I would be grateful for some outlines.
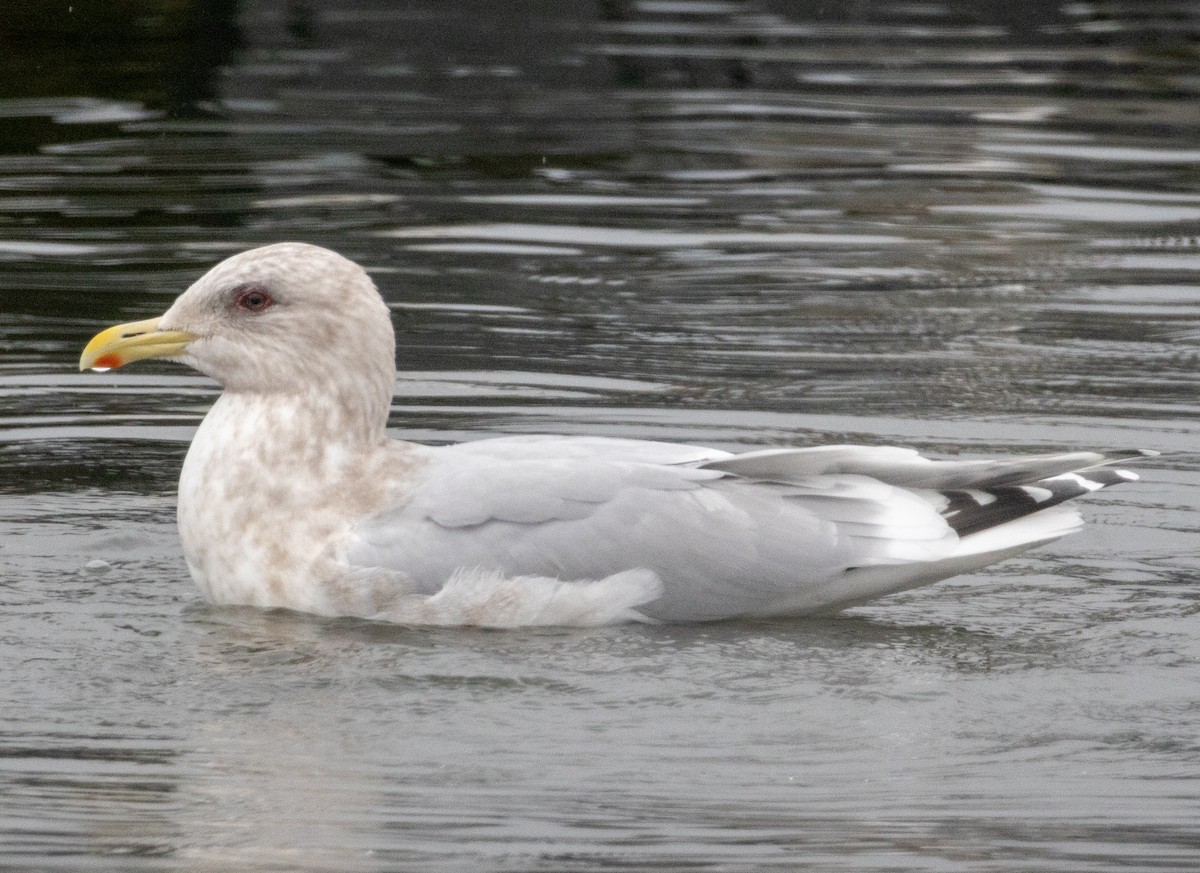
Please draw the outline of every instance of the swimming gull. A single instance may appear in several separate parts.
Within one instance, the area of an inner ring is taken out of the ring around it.
[[[1064,500],[1138,477],[1108,465],[1153,453],[1085,451],[1002,460],[930,460],[907,448],[844,445],[769,449],[738,454],[690,445],[598,437],[517,436],[434,447],[389,438],[385,430],[396,377],[394,336],[389,311],[364,269],[332,251],[301,243],[279,243],[238,254],[220,263],[186,290],[161,317],[114,327],[97,334],[81,354],[80,369],[114,368],[146,357],[178,360],[217,380],[224,388],[190,443],[179,484],[178,523],[186,564],[209,601],[419,624],[496,626],[605,624],[626,621],[690,621],[828,613],[985,566],[1075,531],[1083,522]]]

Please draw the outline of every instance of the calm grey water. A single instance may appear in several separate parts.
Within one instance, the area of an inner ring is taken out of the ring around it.
[[[0,869],[19,871],[602,871],[1191,871],[1200,869],[1200,610],[1196,416],[1200,383],[1200,14],[1193,3],[786,3],[781,0],[648,0],[541,4],[135,0],[122,4],[36,4],[4,14],[0,116]],[[74,373],[81,345],[103,325],[155,315],[210,264],[235,250],[291,238],[328,245],[367,265],[393,308],[401,339],[394,429],[429,442],[542,431],[675,439],[735,448],[842,441],[911,444],[941,455],[1134,446],[1166,451],[1136,483],[1090,499],[1087,532],[1003,565],[820,621],[504,632],[411,629],[205,606],[189,583],[174,529],[174,483],[188,439],[215,392],[207,380],[164,364],[103,375]]]

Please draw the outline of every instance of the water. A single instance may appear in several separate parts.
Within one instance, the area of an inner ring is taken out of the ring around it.
[[[1193,3],[979,3],[559,2],[518,9],[490,3],[140,3],[114,10],[44,4],[12,15],[0,112],[0,781],[0,868],[25,871],[501,870],[1194,871],[1200,861],[1200,704],[1196,516],[1200,234],[1198,15]],[[1139,482],[1090,499],[1086,532],[1000,566],[823,620],[561,631],[418,630],[203,605],[187,579],[173,524],[174,484],[189,437],[215,392],[204,378],[157,363],[102,375],[73,372],[82,343],[104,325],[151,316],[225,253],[285,238],[326,244],[367,265],[393,308],[401,339],[393,427],[428,442],[543,431],[665,438],[736,448],[843,441],[910,444],[942,455],[1131,446],[1164,450]]]

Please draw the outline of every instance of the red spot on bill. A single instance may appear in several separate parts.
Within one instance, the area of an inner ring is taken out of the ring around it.
[[[120,356],[114,353],[103,355],[96,359],[92,366],[93,370],[107,370],[119,367],[123,365],[124,361]]]

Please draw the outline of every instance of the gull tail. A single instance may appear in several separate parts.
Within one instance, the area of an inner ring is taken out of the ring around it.
[[[838,578],[839,599],[821,612],[835,612],[888,594],[920,587],[945,578],[974,571],[1081,530],[1084,521],[1075,507],[1061,505],[1074,498],[1114,485],[1138,480],[1137,473],[1109,466],[1118,462],[1154,456],[1157,452],[1141,451],[1092,456],[1090,466],[1029,481],[1029,467],[1055,467],[1053,460],[1043,457],[1036,465],[1018,461],[1013,466],[1022,472],[1007,473],[997,465],[988,469],[984,486],[933,491],[913,489],[935,507],[959,537],[956,548],[947,556],[936,560],[850,568]],[[994,484],[1018,480],[1023,484]]]

